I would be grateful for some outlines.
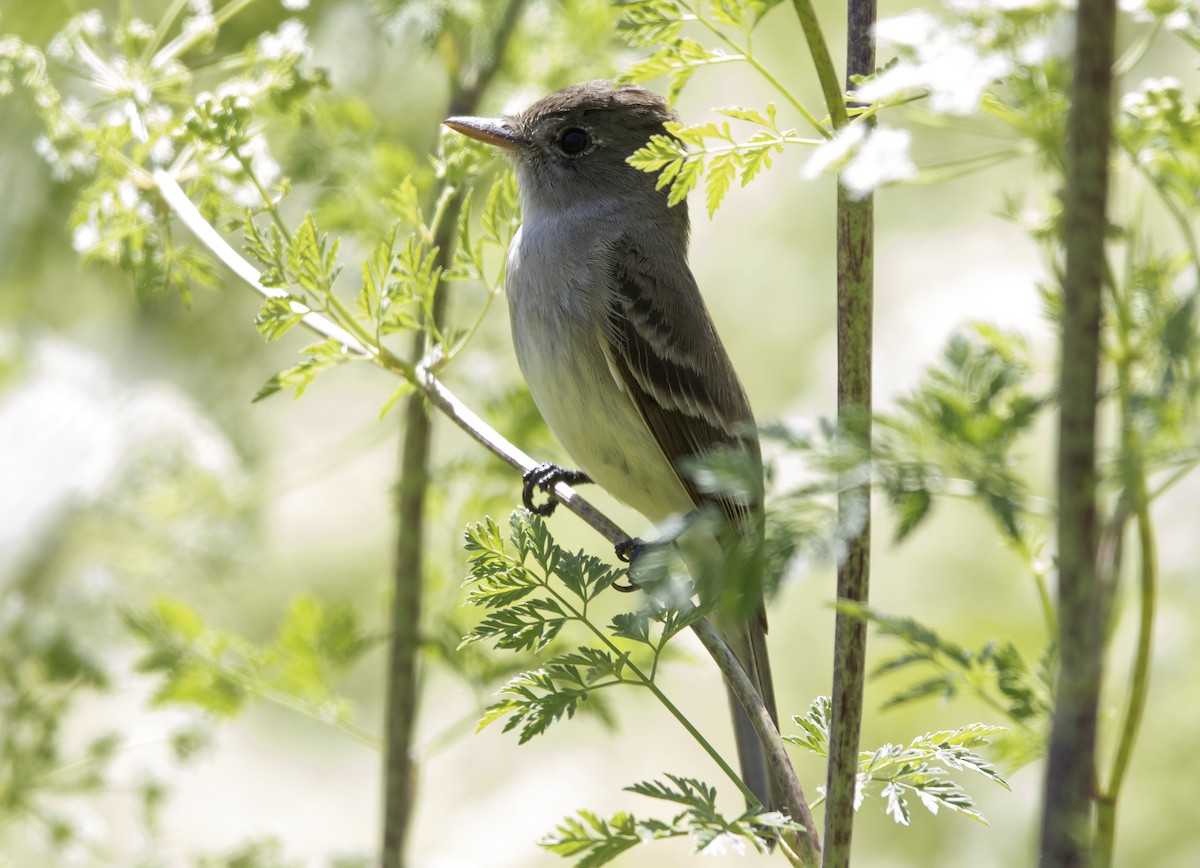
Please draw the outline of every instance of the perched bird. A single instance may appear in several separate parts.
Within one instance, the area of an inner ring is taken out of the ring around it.
[[[562,472],[550,465],[526,480],[526,504],[531,484],[593,481],[655,523],[715,502],[742,534],[761,534],[760,503],[701,492],[684,467],[688,458],[721,449],[740,449],[751,457],[761,483],[759,447],[750,405],[705,306],[688,263],[689,220],[685,201],[669,208],[666,190],[656,189],[657,176],[633,168],[625,160],[675,117],[661,96],[639,87],[597,80],[567,87],[504,119],[454,117],[445,122],[451,129],[498,147],[513,162],[524,220],[507,253],[506,290],[517,359],[539,411],[583,473]],[[739,660],[777,725],[777,715],[765,640],[766,622],[759,582],[755,583],[757,598],[737,607],[738,615],[717,611],[713,624]],[[767,810],[781,810],[785,804],[748,717],[731,694],[737,744],[744,780]]]

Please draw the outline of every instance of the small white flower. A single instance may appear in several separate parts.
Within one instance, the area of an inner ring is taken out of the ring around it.
[[[875,24],[875,34],[878,43],[915,48],[927,44],[944,26],[939,20],[923,10],[916,9],[895,17],[882,20]]]
[[[218,29],[215,19],[211,14],[198,14],[184,20],[182,30],[185,36],[189,37],[196,37],[205,35],[211,33],[216,33]]]
[[[79,123],[83,123],[85,119],[85,109],[83,104],[77,97],[67,97],[62,104],[62,110],[64,115],[73,122]]]
[[[176,151],[174,143],[170,136],[164,135],[157,138],[151,148],[150,154],[153,161],[160,166],[164,166],[170,163],[174,159]]]
[[[700,854],[706,856],[723,856],[731,851],[740,856],[745,856],[746,850],[744,841],[739,837],[735,836],[728,832],[723,832],[709,841]]]
[[[64,63],[68,62],[72,59],[74,52],[73,40],[64,33],[59,33],[53,37],[48,47],[47,52],[51,58]]]
[[[188,5],[192,12],[198,15],[211,15],[212,11],[212,4],[211,0],[189,0]]]
[[[53,164],[57,163],[60,157],[59,152],[47,136],[42,135],[37,138],[34,143],[34,150],[42,159],[48,163]]]
[[[1163,19],[1163,24],[1166,29],[1173,32],[1181,32],[1193,28],[1192,16],[1189,10],[1181,8],[1173,12]]]
[[[267,60],[275,60],[294,57],[307,58],[312,51],[307,41],[307,31],[303,23],[295,19],[289,19],[281,24],[276,33],[264,33],[259,38],[257,46],[260,57]]]
[[[840,175],[841,182],[853,198],[862,198],[883,184],[915,177],[916,169],[909,155],[911,136],[910,131],[880,126],[870,131]]]
[[[76,228],[73,233],[72,238],[72,245],[75,251],[82,254],[91,251],[99,242],[99,234],[97,226],[93,222],[88,222]]]
[[[154,32],[153,28],[150,24],[139,18],[133,18],[128,25],[128,33],[133,37],[142,40],[148,40],[154,37]]]
[[[82,14],[79,18],[79,28],[82,33],[92,36],[98,36],[104,32],[104,22],[103,17],[100,11],[94,9]]]
[[[125,180],[118,185],[117,192],[117,197],[121,205],[127,210],[131,210],[137,205],[139,198],[139,194],[137,188],[132,182]]]
[[[147,125],[158,127],[165,126],[172,118],[172,112],[167,106],[160,104],[155,104],[147,107],[143,114]]]
[[[284,8],[290,11],[301,11],[309,7],[309,0],[281,0],[281,3]]]

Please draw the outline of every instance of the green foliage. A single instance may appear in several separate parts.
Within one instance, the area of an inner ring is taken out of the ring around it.
[[[730,849],[743,854],[748,843],[757,853],[768,853],[767,839],[762,834],[765,829],[796,829],[780,815],[757,815],[749,812],[735,818],[727,818],[716,808],[716,789],[696,779],[667,774],[666,779],[640,782],[626,788],[629,792],[682,806],[682,810],[669,820],[641,819],[624,812],[603,819],[591,811],[580,811],[575,816],[565,818],[555,831],[540,842],[542,847],[563,857],[582,857],[575,864],[581,868],[591,868],[608,863],[629,849],[653,840],[683,837],[691,839],[696,854],[720,855]]]
[[[710,0],[706,3],[689,0],[616,0],[622,14],[618,28],[623,37],[632,45],[642,47],[664,44],[669,47],[675,44],[685,23],[698,20],[715,33],[719,27],[727,27],[740,32],[741,36],[748,37],[766,14],[783,0]]]
[[[884,709],[935,696],[948,702],[962,694],[970,695],[1006,717],[1020,731],[1003,736],[998,743],[998,752],[1014,765],[1040,757],[1053,707],[1053,683],[1057,662],[1054,646],[1047,647],[1032,666],[1011,642],[996,639],[988,640],[977,650],[965,649],[912,618],[888,615],[869,608],[840,604],[843,608],[861,615],[875,624],[880,635],[900,641],[904,651],[878,664],[872,673],[873,677],[915,672],[919,679],[892,696],[883,705]]]
[[[1008,789],[1007,784],[993,766],[976,753],[974,749],[987,745],[992,737],[1004,731],[1001,727],[971,724],[951,731],[939,731],[916,737],[908,745],[886,744],[873,751],[865,751],[860,754],[856,790],[855,811],[859,809],[867,797],[877,795],[883,799],[885,812],[899,824],[910,825],[909,800],[915,797],[934,816],[943,808],[985,822],[968,793],[946,775],[963,771],[973,771]],[[824,757],[828,755],[831,708],[828,697],[818,697],[811,705],[806,715],[793,717],[793,722],[804,731],[801,736],[785,736],[784,740]]]
[[[654,683],[658,664],[671,639],[702,615],[686,592],[671,606],[663,595],[648,590],[641,610],[614,614],[608,628],[600,628],[588,613],[602,593],[610,589],[623,572],[586,555],[566,551],[553,542],[543,520],[525,511],[512,513],[507,534],[491,519],[469,526],[465,543],[472,572],[467,581],[468,601],[488,612],[467,634],[463,646],[486,640],[501,648],[522,651],[542,651],[569,629],[582,629],[592,642],[552,656],[540,667],[517,674],[500,690],[500,699],[485,710],[480,729],[503,718],[505,731],[518,730],[521,744],[546,731],[554,722],[573,716],[601,691],[624,684],[648,689],[679,719],[681,714]],[[639,819],[623,812],[607,819],[587,810],[567,819],[541,844],[553,853],[579,858],[579,865],[603,865],[636,844],[660,838],[690,837],[697,852],[719,852],[729,845],[742,849],[747,841],[760,852],[766,852],[765,828],[797,830],[779,815],[758,816],[752,811],[731,820],[715,809],[716,789],[693,779],[667,775],[667,781],[642,782],[629,787],[632,792],[684,806],[671,820]]]
[[[284,389],[293,389],[296,398],[300,397],[308,386],[324,371],[348,361],[350,357],[342,345],[332,340],[326,340],[306,346],[301,352],[306,358],[296,365],[272,376],[259,390],[252,400],[256,402]]]
[[[1033,368],[1027,344],[1021,337],[978,324],[971,332],[955,334],[944,349],[940,365],[929,369],[913,392],[898,400],[896,411],[877,415],[876,468],[889,501],[899,515],[895,538],[904,539],[929,515],[936,496],[958,493],[979,501],[993,518],[1002,532],[1013,543],[1024,544],[1026,533],[1021,518],[1027,510],[1027,494],[1013,453],[1021,436],[1029,432],[1050,399],[1030,391],[1029,382]]]
[[[657,189],[670,188],[669,201],[672,206],[683,200],[703,176],[705,180],[706,204],[710,217],[718,209],[735,179],[744,187],[772,164],[772,155],[782,152],[787,144],[805,144],[810,142],[799,137],[794,129],[783,130],[777,124],[775,104],[768,104],[764,111],[735,107],[717,110],[720,114],[762,128],[743,141],[736,140],[729,122],[688,125],[667,123],[668,135],[657,135],[629,158],[630,165],[648,173],[658,173]]]
[[[307,595],[293,600],[274,638],[258,645],[237,633],[208,627],[197,612],[181,601],[160,597],[148,609],[127,615],[129,628],[144,648],[137,670],[158,675],[159,685],[154,696],[154,703],[191,706],[224,718],[238,713],[251,699],[269,699],[317,719],[333,723],[354,732],[351,705],[337,693],[335,681],[381,638],[364,633],[355,610],[346,604],[327,605]]]
[[[607,565],[593,556],[565,551],[554,542],[541,518],[520,510],[510,515],[508,538],[491,518],[468,527],[465,545],[471,570],[467,583],[467,603],[485,609],[487,614],[466,633],[462,646],[487,641],[501,649],[522,652],[543,652],[571,625],[590,633],[596,644],[578,646],[574,650],[554,655],[538,668],[515,675],[500,691],[501,699],[488,707],[480,723],[480,728],[505,718],[505,732],[519,728],[521,744],[540,734],[564,716],[571,717],[600,690],[623,684],[647,687],[653,683],[653,673],[669,639],[688,625],[687,619],[670,610],[616,614],[606,632],[592,622],[589,610],[596,599],[622,576],[624,570]],[[597,711],[607,720],[607,708]]]

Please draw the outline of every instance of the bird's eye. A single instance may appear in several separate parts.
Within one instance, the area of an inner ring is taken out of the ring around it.
[[[558,138],[558,146],[563,153],[569,156],[576,156],[585,151],[591,144],[591,136],[584,130],[577,127],[571,127],[562,131]]]

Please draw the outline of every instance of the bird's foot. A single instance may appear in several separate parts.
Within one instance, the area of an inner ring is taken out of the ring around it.
[[[632,565],[647,547],[647,544],[642,540],[638,538],[631,538],[619,543],[615,547],[615,555],[622,561]]]
[[[554,486],[561,482],[570,485],[592,482],[586,473],[566,469],[550,463],[543,463],[523,474],[522,502],[529,511],[543,517],[551,515],[558,503],[553,491]],[[540,504],[534,504],[535,489],[539,489],[548,495],[547,502]]]
[[[643,540],[636,538],[631,538],[615,545],[615,553],[618,559],[630,565],[631,569],[639,556],[647,549],[648,545]],[[615,583],[612,585],[613,589],[623,593],[630,593],[640,589],[639,585],[632,578],[627,570],[627,583],[623,585]]]

